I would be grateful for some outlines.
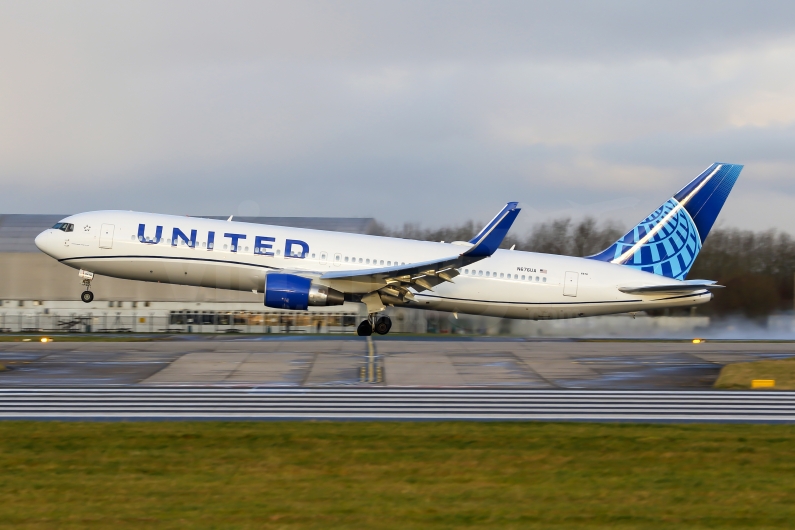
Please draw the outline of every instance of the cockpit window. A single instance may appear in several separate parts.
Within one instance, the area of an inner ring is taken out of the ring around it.
[[[67,232],[72,232],[74,229],[74,225],[69,223],[57,223],[51,228]]]

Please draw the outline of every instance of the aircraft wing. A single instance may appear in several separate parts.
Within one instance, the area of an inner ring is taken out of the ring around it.
[[[642,286],[637,286],[619,287],[619,291],[630,294],[682,293],[709,290],[718,288],[722,288],[725,286],[719,285],[714,281],[704,280],[690,280],[669,284]]]
[[[469,242],[469,246],[460,254],[447,256],[439,259],[371,269],[333,271],[322,274],[320,278],[326,280],[338,280],[370,284],[376,291],[381,285],[381,296],[392,296],[403,301],[412,299],[413,295],[408,290],[409,286],[418,292],[428,290],[445,281],[452,281],[459,273],[457,269],[491,256],[499,247],[520,211],[516,202],[510,202]]]

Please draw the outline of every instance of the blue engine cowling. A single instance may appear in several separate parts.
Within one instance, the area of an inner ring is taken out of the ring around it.
[[[295,310],[305,310],[310,306],[323,306],[342,305],[344,301],[344,294],[327,286],[314,285],[311,279],[291,274],[272,273],[266,275],[264,291],[265,295],[264,305],[271,308]]]

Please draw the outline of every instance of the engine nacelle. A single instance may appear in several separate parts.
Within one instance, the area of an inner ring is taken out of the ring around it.
[[[344,294],[330,287],[314,284],[311,279],[291,274],[272,273],[266,275],[264,291],[264,305],[271,308],[297,310],[305,310],[310,306],[327,306],[342,305],[344,301]]]

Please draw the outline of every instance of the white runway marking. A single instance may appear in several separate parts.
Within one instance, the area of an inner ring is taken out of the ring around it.
[[[268,420],[283,419],[396,420],[497,420],[684,422],[795,422],[795,392],[637,391],[569,391],[503,390],[348,389],[218,388],[21,388],[0,390],[0,419],[97,419],[101,420],[192,419]]]

